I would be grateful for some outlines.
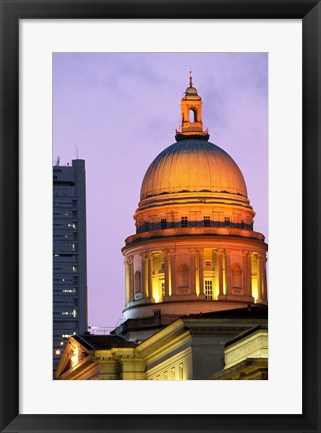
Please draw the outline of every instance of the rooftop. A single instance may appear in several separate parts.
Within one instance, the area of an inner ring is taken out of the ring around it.
[[[114,348],[133,348],[137,346],[137,344],[133,342],[130,342],[121,337],[117,335],[98,335],[86,334],[81,336],[77,335],[73,336],[74,339],[89,350],[108,350]]]

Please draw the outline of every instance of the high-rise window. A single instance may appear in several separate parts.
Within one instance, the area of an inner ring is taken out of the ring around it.
[[[225,227],[230,227],[231,226],[231,222],[230,217],[225,217]]]
[[[167,225],[167,221],[166,218],[162,218],[164,219],[161,219],[161,229],[166,229]]]
[[[212,281],[210,280],[205,280],[205,294],[206,300],[212,300],[213,298],[213,292]]]

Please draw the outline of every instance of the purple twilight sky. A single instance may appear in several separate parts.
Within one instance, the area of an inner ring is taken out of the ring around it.
[[[77,156],[86,161],[87,191],[88,320],[90,326],[113,328],[121,322],[125,293],[125,274],[121,249],[127,236],[135,233],[133,215],[138,205],[141,183],[148,166],[161,151],[175,142],[175,131],[180,119],[180,100],[189,82],[189,69],[193,71],[193,83],[203,101],[203,124],[209,128],[210,141],[227,151],[242,170],[248,189],[248,195],[256,213],[254,229],[268,236],[268,53],[54,53],[53,58],[53,162],[60,155],[60,165],[65,165]]]

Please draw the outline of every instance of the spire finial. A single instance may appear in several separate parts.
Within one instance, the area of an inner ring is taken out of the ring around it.
[[[190,72],[188,73],[190,73],[189,82],[190,87],[192,87],[193,83],[192,82],[192,71],[190,68]]]

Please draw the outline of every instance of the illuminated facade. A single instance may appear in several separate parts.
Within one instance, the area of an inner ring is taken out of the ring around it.
[[[135,213],[136,234],[128,237],[123,251],[126,273],[126,305],[124,311],[125,321],[108,336],[87,334],[70,338],[56,373],[59,380],[182,380],[231,379],[267,379],[267,324],[268,320],[266,270],[266,257],[267,247],[263,235],[253,230],[255,212],[250,204],[244,179],[239,167],[227,153],[209,141],[209,134],[202,122],[202,101],[190,78],[190,84],[181,100],[181,124],[176,131],[176,142],[158,155],[148,169],[143,180],[138,208]],[[256,330],[261,326],[265,328],[257,335]],[[231,339],[233,344],[227,347]]]
[[[209,142],[209,134],[202,121],[202,101],[190,78],[190,82],[181,101],[181,124],[176,131],[176,142],[160,153],[151,164],[143,179],[138,207],[135,213],[136,234],[128,237],[122,250],[125,259],[126,279],[126,305],[123,313],[126,319],[140,319],[153,316],[176,316],[239,308],[246,305],[267,304],[266,259],[267,245],[262,234],[253,230],[255,212],[250,204],[243,175],[236,163],[224,150]]]
[[[258,379],[266,378],[259,375],[263,367],[265,376],[267,372],[267,307],[263,306],[249,307],[181,317],[160,331],[139,344],[128,341],[119,336],[113,335],[95,335],[87,334],[70,338],[55,375],[60,380],[162,380],[169,381],[192,380],[204,380],[217,378],[213,374],[222,370],[224,358],[224,344],[233,339],[234,343],[230,346],[232,353],[225,354],[225,360],[229,356],[227,368],[224,372],[227,379],[238,379],[243,372],[247,373],[245,378]],[[266,328],[263,336],[254,331],[261,327]],[[246,370],[243,364],[247,364]]]
[[[85,161],[78,159],[72,161],[72,166],[63,166],[57,165],[53,167],[53,369],[56,369],[66,342],[71,335],[87,332],[87,270],[86,247],[86,196],[85,173]]]
[[[239,335],[225,344],[224,355],[224,369],[218,372],[211,377],[210,380],[268,380],[268,330],[266,325],[258,325],[258,326],[250,329]]]

